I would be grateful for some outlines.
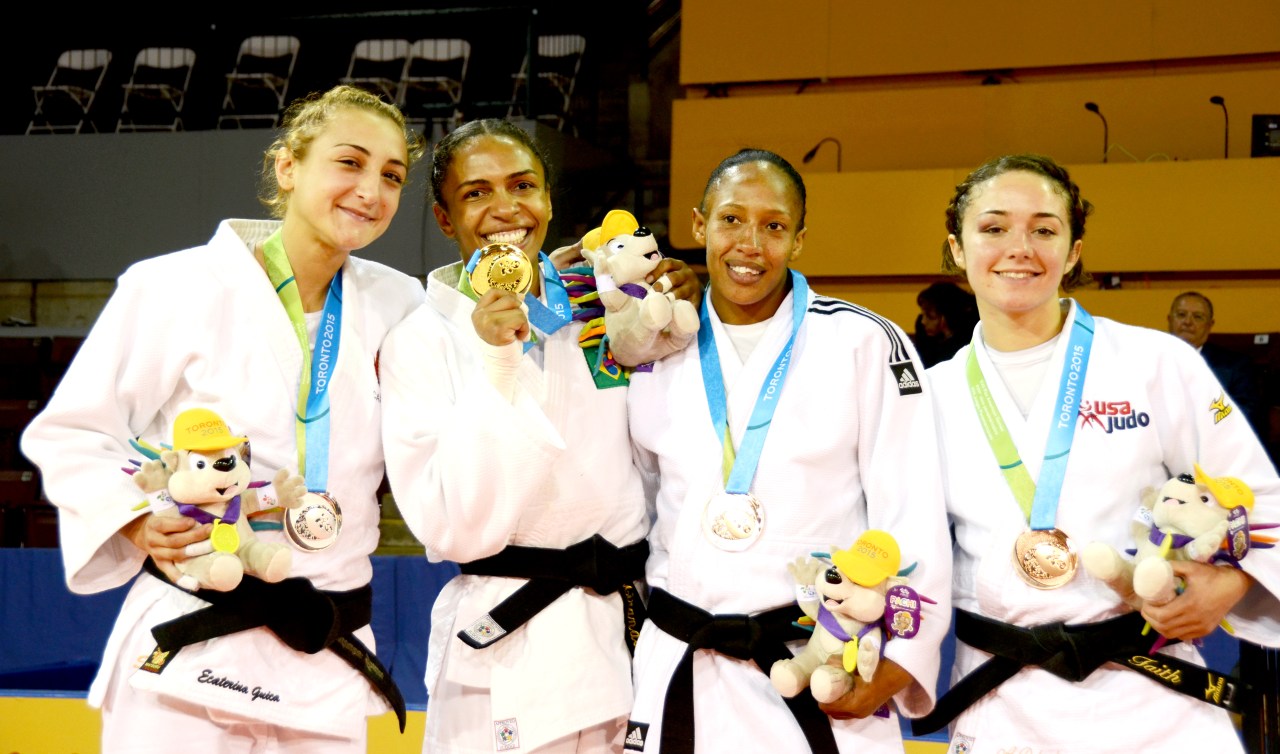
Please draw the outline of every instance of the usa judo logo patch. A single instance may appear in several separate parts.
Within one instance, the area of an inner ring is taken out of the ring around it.
[[[519,749],[518,729],[515,717],[494,722],[495,736],[495,750],[500,751]]]
[[[900,395],[922,394],[922,387],[916,372],[916,368],[910,361],[890,363],[890,366],[895,378]]]
[[[1078,411],[1079,429],[1095,427],[1108,434],[1129,430],[1148,427],[1151,420],[1148,413],[1134,408],[1129,401],[1086,401],[1081,401]]]
[[[626,729],[627,731],[623,747],[625,751],[642,751],[644,750],[649,724],[629,720]]]

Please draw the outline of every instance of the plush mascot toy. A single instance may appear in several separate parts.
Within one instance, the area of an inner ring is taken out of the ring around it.
[[[146,452],[150,460],[123,470],[131,474],[136,485],[151,497],[150,504],[155,515],[184,516],[215,525],[202,553],[174,563],[182,575],[177,585],[192,592],[201,587],[224,592],[236,588],[246,572],[268,582],[279,582],[289,575],[292,554],[287,544],[260,542],[249,523],[249,514],[278,505],[289,509],[299,506],[306,491],[304,478],[281,469],[270,484],[251,482],[249,445],[246,437],[233,436],[226,423],[214,412],[200,407],[182,412],[174,421],[172,447],[156,451],[136,443],[134,447]]]
[[[592,265],[600,300],[605,308],[605,329],[614,359],[620,364],[631,367],[649,363],[687,347],[699,330],[699,314],[691,302],[676,298],[670,291],[670,283],[664,276],[651,285],[644,280],[662,258],[656,239],[648,229],[640,226],[633,215],[623,210],[611,210],[606,216],[601,226],[587,233],[582,242],[582,256]]]
[[[1247,517],[1253,506],[1253,493],[1241,480],[1230,477],[1211,477],[1196,463],[1194,476],[1183,474],[1164,483],[1157,494],[1147,493],[1135,518],[1133,532],[1136,548],[1127,552],[1135,557],[1130,561],[1105,542],[1091,542],[1081,553],[1082,564],[1089,573],[1104,582],[1132,607],[1139,610],[1144,602],[1164,604],[1176,597],[1179,587],[1170,560],[1224,563],[1237,567],[1251,547],[1273,547],[1274,539],[1251,534],[1252,530],[1272,528],[1277,524],[1250,524]]]
[[[813,634],[802,651],[793,658],[775,662],[770,671],[770,680],[781,695],[790,699],[807,687],[819,702],[832,702],[854,688],[854,671],[866,681],[872,680],[888,638],[912,638],[919,630],[922,602],[934,602],[905,585],[914,565],[900,572],[900,551],[895,539],[885,531],[869,530],[863,533],[850,549],[830,553],[814,553],[816,557],[800,558],[787,566],[797,584],[797,602],[808,620],[801,619],[801,625],[813,625]],[[843,657],[841,668],[826,663],[828,659],[839,653]],[[887,717],[886,706],[875,714]]]

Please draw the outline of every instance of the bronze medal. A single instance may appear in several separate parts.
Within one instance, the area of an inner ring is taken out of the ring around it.
[[[503,243],[493,243],[482,248],[477,263],[469,275],[469,281],[474,292],[480,297],[491,288],[496,288],[509,291],[521,296],[531,289],[534,275],[534,267],[521,249],[511,244]]]
[[[337,501],[327,493],[307,492],[296,507],[287,509],[285,513],[284,528],[292,544],[305,551],[316,551],[326,549],[336,541],[340,532],[342,517]]]
[[[718,548],[730,551],[741,551],[751,546],[761,535],[764,524],[764,508],[752,494],[721,492],[711,498],[704,509],[702,521],[704,536]]]
[[[1040,589],[1055,589],[1071,581],[1077,569],[1077,556],[1067,535],[1058,528],[1043,530],[1027,530],[1017,537],[1013,551],[1013,559],[1016,572],[1031,586]]]
[[[216,519],[210,535],[210,541],[214,550],[219,552],[234,553],[238,551],[240,544],[240,538],[236,526],[221,519]]]

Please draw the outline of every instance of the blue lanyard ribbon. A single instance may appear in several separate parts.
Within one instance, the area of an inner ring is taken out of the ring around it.
[[[791,353],[808,305],[808,287],[806,279],[798,271],[790,270],[793,320],[791,334],[774,363],[761,389],[740,446],[734,451],[727,421],[727,398],[714,334],[709,317],[710,292],[704,297],[701,308],[698,342],[702,376],[713,426],[725,449],[725,488],[728,493],[745,494],[749,491],[780,394],[791,364]]]
[[[296,281],[282,243],[281,232],[277,231],[264,242],[264,256],[269,276],[287,312],[304,356],[299,392],[298,408],[295,413],[299,466],[303,471],[308,490],[315,492],[327,492],[330,437],[330,402],[328,390],[339,353],[341,331],[343,275],[340,269],[330,283],[313,350],[309,345],[306,322]],[[308,454],[308,447],[315,451]]]
[[[1082,388],[1085,381],[1094,331],[1093,317],[1076,302],[1075,315],[1062,368],[1054,411],[1038,481],[1033,482],[1015,447],[991,395],[976,358],[976,342],[972,343],[966,367],[971,396],[985,434],[1006,480],[1033,530],[1055,529],[1056,513],[1076,426]]]

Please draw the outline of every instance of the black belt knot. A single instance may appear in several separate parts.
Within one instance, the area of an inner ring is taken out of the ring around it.
[[[620,590],[623,594],[625,620],[634,627],[626,632],[629,649],[634,649],[633,639],[644,619],[644,607],[633,586],[634,582],[642,579],[649,550],[647,541],[643,540],[620,548],[598,534],[562,549],[510,545],[495,555],[459,565],[461,574],[521,578],[529,580],[487,613],[457,634],[463,642],[474,648],[487,647],[515,630],[572,588],[583,587],[604,596]]]
[[[739,660],[752,660],[767,677],[774,662],[794,656],[787,646],[787,641],[809,639],[811,632],[792,623],[801,610],[793,604],[753,614],[713,614],[659,589],[654,589],[649,599],[649,616],[655,625],[671,636],[688,645],[670,680],[664,700],[660,750],[665,754],[692,754],[694,747],[693,655],[698,650],[713,650]],[[829,719],[820,709],[811,694],[800,694],[795,697],[782,699],[795,718],[814,754],[836,754],[837,750]]]
[[[1137,672],[1144,672],[1141,664],[1132,660],[1148,655],[1155,636],[1142,636],[1145,621],[1139,613],[1129,613],[1096,623],[1068,624],[1057,622],[1028,627],[1016,626],[963,610],[956,610],[955,635],[957,639],[992,656],[951,688],[927,716],[911,721],[914,735],[931,733],[945,726],[972,704],[1025,667],[1035,666],[1066,680],[1079,683],[1108,661]],[[1234,712],[1250,702],[1254,695],[1248,685],[1169,655],[1159,655],[1160,663],[1178,669],[1178,673],[1169,677],[1145,672],[1148,677],[1175,691],[1195,697]],[[1204,697],[1202,691],[1217,683],[1229,693]]]
[[[730,614],[728,615],[709,616],[709,620],[694,630],[688,641],[689,647],[693,649],[709,649],[717,651],[739,660],[753,660],[764,637],[764,630],[759,621],[747,614]]]
[[[329,649],[362,674],[383,696],[396,713],[402,734],[406,723],[406,708],[402,695],[390,674],[354,634],[355,630],[369,624],[372,616],[372,587],[368,585],[345,592],[320,591],[307,579],[295,576],[270,584],[247,574],[233,591],[201,589],[193,593],[210,605],[153,627],[151,631],[158,644],[155,656],[167,659],[142,665],[144,670],[159,673],[178,651],[191,644],[257,627],[267,627],[291,649],[310,654]],[[144,571],[177,588],[149,557],[144,563]]]

